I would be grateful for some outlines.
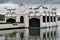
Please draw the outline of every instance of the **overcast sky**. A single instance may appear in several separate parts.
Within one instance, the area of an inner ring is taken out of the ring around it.
[[[11,7],[15,7],[13,5],[17,5],[13,3],[17,3],[18,5],[19,3],[29,3],[29,4],[41,4],[42,2],[43,4],[48,4],[49,3],[52,4],[52,7],[56,7],[57,8],[57,14],[60,15],[60,0],[0,0],[0,14],[4,14],[6,12],[3,9],[5,9],[3,8],[5,4],[6,5],[10,7],[11,6]],[[10,2],[12,2],[13,4],[9,5]],[[3,5],[2,7],[1,5]],[[35,5],[36,7],[37,5]],[[34,5],[31,5],[34,6]],[[6,4],[6,3],[8,3]],[[8,4],[8,5],[7,4]],[[45,6],[46,6],[46,5]]]
[[[29,2],[28,3],[32,4],[30,3],[37,4],[41,3],[48,4],[46,3],[56,4],[60,4],[60,0],[5,0],[0,0],[0,3],[8,2],[9,1],[13,1],[15,3],[19,3],[24,2],[22,3],[27,3],[27,1]]]

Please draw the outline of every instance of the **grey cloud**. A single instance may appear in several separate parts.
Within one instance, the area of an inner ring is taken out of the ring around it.
[[[0,0],[0,3],[2,3],[10,1],[11,0]]]
[[[47,3],[56,4],[60,4],[60,0],[0,0],[0,3],[8,2],[9,1],[13,1],[15,3],[25,3],[34,4],[38,4],[42,3],[47,4]]]

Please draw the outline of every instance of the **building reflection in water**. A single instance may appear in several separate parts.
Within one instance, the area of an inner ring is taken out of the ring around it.
[[[57,40],[58,38],[57,34],[58,36],[57,26],[55,29],[53,28],[48,29],[50,28],[27,28],[23,29],[13,30],[14,31],[10,33],[6,33],[2,35],[1,33],[0,37],[3,37],[4,39],[5,40]],[[9,29],[8,31],[10,31]],[[12,31],[12,30],[11,29],[11,31]],[[23,31],[20,31],[21,30]],[[53,31],[50,31],[51,30]]]

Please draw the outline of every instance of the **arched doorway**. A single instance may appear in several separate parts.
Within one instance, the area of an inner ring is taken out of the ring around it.
[[[23,23],[24,23],[24,17],[22,15],[20,18],[20,22]]]
[[[16,20],[11,18],[6,20],[8,21],[6,22],[15,23],[16,21]]]
[[[29,20],[29,27],[40,27],[40,20],[36,18],[33,18]]]
[[[40,36],[40,19],[34,18],[33,18],[29,20],[29,35],[32,36]]]

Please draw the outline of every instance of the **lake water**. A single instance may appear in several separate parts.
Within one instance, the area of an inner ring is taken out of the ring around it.
[[[60,21],[58,21],[58,40],[60,40]]]
[[[40,32],[39,32],[39,29],[35,29],[34,27],[33,31],[32,31],[32,29],[30,30],[30,32],[32,32],[32,33],[30,33],[30,35],[29,35],[29,29],[10,30],[5,32],[7,32],[7,34],[5,34],[5,37],[4,36],[0,37],[0,40],[40,40]],[[57,33],[57,39],[56,40],[60,40],[60,21],[58,21],[58,33]],[[9,34],[8,32],[10,32]],[[31,37],[30,35],[32,35]],[[46,39],[43,39],[46,40]],[[13,31],[14,31],[14,32]],[[33,32],[34,31],[34,32]],[[18,33],[17,33],[18,32]],[[16,33],[17,33],[17,34]],[[1,36],[1,35],[0,35]],[[19,39],[20,38],[20,39]],[[53,40],[53,39],[52,40]],[[55,40],[55,39],[54,40]]]

